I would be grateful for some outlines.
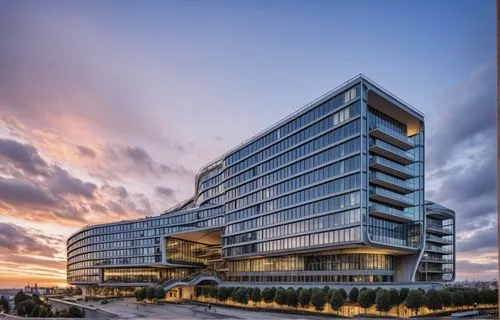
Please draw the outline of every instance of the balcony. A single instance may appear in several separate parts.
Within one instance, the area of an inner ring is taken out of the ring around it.
[[[430,252],[434,252],[444,254],[452,254],[453,252],[453,250],[451,248],[447,249],[442,247],[426,244],[425,249],[425,251]]]
[[[369,207],[369,211],[370,215],[377,216],[383,218],[394,220],[401,222],[410,222],[414,221],[414,215],[410,213],[390,207],[378,204],[374,204]]]
[[[450,235],[454,233],[453,230],[452,226],[444,226],[436,224],[431,224],[427,223],[426,226],[426,231],[427,233],[431,233],[437,235],[443,236],[444,235]]]
[[[399,148],[381,140],[375,139],[374,141],[370,140],[369,148],[370,152],[375,153],[402,164],[406,165],[410,164],[414,162],[414,156],[412,153],[403,150]]]
[[[409,207],[414,205],[414,200],[407,196],[403,195],[378,187],[370,187],[370,191],[369,193],[370,199],[388,203],[395,206],[404,207]]]
[[[373,168],[391,175],[398,177],[402,179],[407,179],[416,177],[414,170],[398,163],[378,156],[371,156],[369,162],[370,168]]]
[[[389,175],[385,174],[381,172],[370,172],[370,182],[372,183],[391,190],[406,194],[414,191],[415,189],[414,184],[411,182],[402,180]]]
[[[453,244],[453,241],[440,237],[431,234],[427,234],[426,236],[426,240],[429,242],[432,242],[442,244]]]
[[[423,258],[422,257],[422,262],[435,263],[444,263],[446,264],[453,263],[453,260],[450,258],[443,258],[431,257],[429,256],[425,257],[425,254]]]
[[[385,141],[402,149],[407,150],[414,148],[414,144],[410,138],[404,134],[403,134],[381,124],[372,124],[369,129],[369,133],[373,136]]]

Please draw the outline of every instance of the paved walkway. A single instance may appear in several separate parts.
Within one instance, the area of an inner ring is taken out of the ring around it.
[[[96,308],[116,314],[122,319],[216,319],[256,319],[263,320],[292,319],[296,320],[303,319],[319,319],[317,320],[331,319],[331,317],[325,316],[318,316],[286,314],[275,312],[250,311],[216,306],[210,311],[206,311],[203,306],[187,304],[144,305],[136,302],[134,298],[126,298],[119,301],[110,301],[108,304],[102,305],[98,302],[80,303],[85,305],[93,304]]]

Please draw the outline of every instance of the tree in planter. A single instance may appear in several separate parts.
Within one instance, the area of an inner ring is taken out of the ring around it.
[[[397,313],[399,316],[399,308],[400,300],[399,293],[396,289],[392,288],[388,290],[390,295],[391,306],[397,306]]]
[[[217,292],[217,300],[224,302],[230,297],[230,293],[228,288],[226,287],[220,287]]]
[[[424,296],[425,300],[425,306],[429,309],[434,311],[439,310],[441,309],[443,304],[441,294],[437,291],[433,289],[431,289],[426,292]]]
[[[285,305],[287,301],[286,293],[285,289],[281,288],[278,288],[274,297],[274,301],[279,305]]]
[[[147,299],[152,300],[155,298],[155,289],[152,287],[148,287],[146,291],[146,293]]]
[[[359,291],[356,287],[355,287],[351,289],[349,293],[349,301],[352,303],[356,303],[358,299]]]
[[[391,309],[393,305],[391,303],[391,295],[388,290],[383,289],[379,289],[381,290],[377,291],[375,303],[378,311],[381,312],[383,311],[386,314]]]
[[[321,290],[322,290],[324,294],[326,299],[328,299],[330,294],[330,290],[331,291],[329,286],[325,285]]]
[[[299,294],[298,299],[298,301],[301,307],[305,308],[309,307],[311,299],[310,290],[308,289],[302,289]]]
[[[344,297],[341,291],[339,290],[333,290],[333,291],[331,294],[330,301],[329,301],[332,308],[334,310],[337,312],[337,316],[339,314],[339,310],[341,309],[344,304]]]
[[[194,292],[195,290],[195,295],[197,298],[201,296],[203,292],[203,288],[199,286],[196,286]]]
[[[423,306],[425,301],[424,296],[420,290],[410,290],[406,299],[405,303],[408,308],[415,311],[415,315],[418,315],[418,312],[419,308]]]
[[[286,291],[286,304],[291,307],[296,307],[298,304],[298,296],[296,292],[293,288],[288,288]]]
[[[231,300],[235,302],[238,302],[238,298],[237,293],[240,288],[241,287],[236,287],[234,288],[233,289],[233,290],[231,294]]]
[[[322,311],[326,302],[326,299],[325,290],[313,290],[311,297],[311,303],[315,308],[318,311]]]
[[[269,303],[273,301],[275,294],[274,294],[272,289],[270,288],[265,288],[262,292],[262,297],[264,301],[264,302]]]
[[[256,287],[252,290],[251,295],[251,300],[256,304],[262,300],[261,290],[257,287]]]
[[[207,298],[210,294],[211,288],[208,286],[203,286],[202,289],[202,293],[203,297]]]
[[[364,308],[365,315],[368,308],[369,308],[374,304],[374,300],[372,298],[373,294],[369,291],[374,291],[371,289],[366,289],[360,291],[357,302],[363,308]]]
[[[162,288],[160,287],[155,289],[155,298],[159,300],[163,300],[164,299],[166,295],[166,291]]]

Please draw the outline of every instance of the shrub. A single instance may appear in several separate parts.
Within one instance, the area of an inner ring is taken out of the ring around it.
[[[40,311],[40,306],[35,304],[35,305],[32,310],[30,314],[29,313],[29,317],[39,317]]]
[[[339,311],[344,304],[344,298],[342,292],[339,290],[333,290],[330,300],[330,304],[333,310],[337,311],[337,315],[339,312]]]
[[[427,291],[427,292],[424,296],[424,302],[426,307],[431,310],[436,310],[441,309],[443,304],[442,299],[442,298],[439,292],[433,289],[431,289]]]
[[[405,303],[408,308],[414,310],[416,315],[418,315],[418,309],[424,305],[424,296],[420,290],[410,290],[406,299]]]
[[[355,287],[351,289],[349,293],[349,301],[353,303],[356,303],[358,299],[359,291],[356,287]]]
[[[195,290],[195,295],[197,298],[201,296],[203,292],[203,288],[199,286],[196,286],[194,292]]]
[[[291,307],[296,307],[298,304],[298,296],[296,292],[293,288],[288,288],[286,291],[286,304]]]
[[[326,300],[325,294],[324,290],[313,290],[313,292],[311,296],[311,302],[317,311],[321,311],[325,308],[324,307]]]
[[[160,287],[155,289],[155,298],[159,300],[163,300],[164,299],[166,295],[166,291],[162,288]]]
[[[8,301],[7,297],[3,296],[0,299],[0,309],[2,309],[5,313],[9,313],[10,309],[10,305]]]
[[[75,306],[70,306],[68,310],[68,314],[70,317],[77,318],[83,318],[84,316],[84,312],[77,307]]]

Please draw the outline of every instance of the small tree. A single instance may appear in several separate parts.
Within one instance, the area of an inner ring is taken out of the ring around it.
[[[452,304],[451,296],[449,291],[445,289],[443,289],[439,291],[440,297],[441,295],[442,305],[445,307],[450,307]]]
[[[287,299],[285,289],[281,288],[278,288],[274,297],[274,301],[279,305],[285,305],[287,301]]]
[[[366,316],[366,310],[372,306],[374,302],[372,299],[372,294],[368,291],[372,291],[371,289],[368,289],[360,291],[358,298],[358,303],[363,309],[364,307],[365,314]]]
[[[84,312],[79,308],[75,306],[71,306],[68,310],[68,315],[73,318],[83,318],[84,316]]]
[[[330,300],[330,304],[333,310],[337,311],[337,315],[339,314],[339,310],[341,309],[344,304],[344,297],[341,291],[339,290],[333,290]]]
[[[309,289],[302,289],[299,294],[298,299],[298,301],[301,307],[305,308],[309,307],[311,299],[311,297]]]
[[[7,297],[3,296],[1,296],[0,301],[0,309],[2,309],[5,313],[9,313],[10,311],[10,305],[8,301]]]
[[[292,288],[288,288],[286,291],[286,304],[291,307],[296,307],[298,304],[298,295],[294,289]]]
[[[331,291],[329,286],[325,285],[322,289],[323,292],[325,296],[325,298],[328,298],[330,294],[330,290]]]
[[[348,295],[345,289],[341,288],[337,290],[341,293],[341,294],[345,302],[346,299],[347,301]]]
[[[153,287],[149,287],[146,289],[146,293],[147,299],[152,300],[155,298],[155,289]]]
[[[255,304],[261,301],[262,297],[261,292],[261,290],[257,287],[253,289],[251,293],[251,300],[254,301]]]
[[[245,306],[248,302],[248,292],[247,288],[243,287],[240,287],[236,292],[236,301],[242,304],[245,304]]]
[[[212,298],[216,298],[218,293],[218,288],[214,286],[215,287],[211,287],[209,294],[210,297]]]
[[[407,288],[401,288],[399,291],[399,304],[400,304],[404,303],[408,295],[409,291],[409,289]]]
[[[474,304],[474,296],[472,290],[468,289],[464,290],[462,290],[462,293],[464,297],[464,305],[467,306],[473,306]]]
[[[355,287],[351,289],[349,293],[349,301],[352,303],[356,303],[358,299],[359,294],[359,290]]]
[[[35,306],[35,305],[32,300],[23,300],[25,301],[20,302],[18,306],[17,307],[17,314],[20,316],[30,315],[33,310]]]
[[[451,293],[451,298],[453,306],[456,308],[462,307],[464,304],[464,296],[462,292],[460,291],[455,291]]]
[[[211,288],[208,286],[203,286],[202,289],[202,294],[205,298],[209,296],[211,291]]]
[[[262,292],[262,297],[265,302],[268,303],[272,302],[274,298],[274,294],[272,289],[270,288],[265,288]]]
[[[159,287],[155,289],[155,298],[159,300],[163,300],[164,299],[166,295],[166,291],[163,288]]]
[[[229,291],[227,287],[220,287],[217,292],[217,300],[225,302],[229,297]]]
[[[443,304],[442,302],[442,298],[439,292],[433,289],[431,289],[426,292],[424,296],[425,298],[425,306],[429,309],[434,311],[437,310],[441,309]]]
[[[317,311],[322,311],[326,302],[326,299],[325,290],[313,290],[311,297],[311,302]]]
[[[194,292],[195,290],[195,295],[197,298],[201,296],[202,296],[203,290],[203,288],[199,286],[196,286]]]
[[[30,297],[22,292],[23,291],[18,291],[14,297],[14,306],[16,310],[22,301],[30,300]]]
[[[391,288],[389,291],[390,296],[391,306],[397,306],[397,312],[399,316],[399,308],[400,300],[399,293],[395,288]]]
[[[375,303],[378,311],[381,312],[387,313],[392,307],[391,300],[391,295],[388,290],[383,289],[379,289],[381,290],[377,291]]]
[[[425,301],[424,296],[420,290],[410,290],[406,299],[405,303],[408,308],[413,310],[415,311],[415,315],[418,315],[418,312],[419,308],[423,306]]]

